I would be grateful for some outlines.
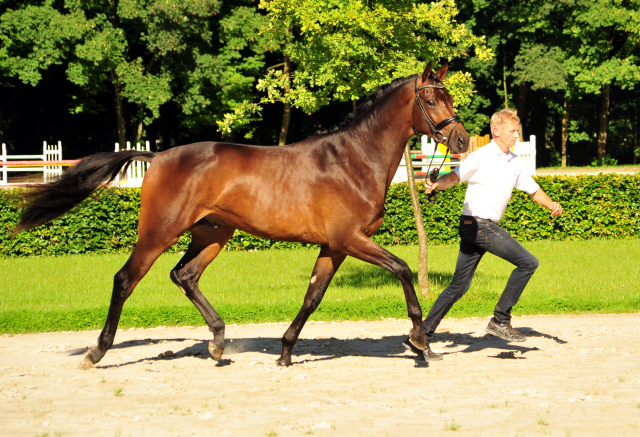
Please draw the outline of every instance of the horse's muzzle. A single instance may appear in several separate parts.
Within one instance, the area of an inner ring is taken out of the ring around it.
[[[463,153],[467,151],[469,147],[469,136],[464,128],[463,124],[459,124],[450,132],[449,145],[448,143],[450,149],[453,154],[459,154]]]

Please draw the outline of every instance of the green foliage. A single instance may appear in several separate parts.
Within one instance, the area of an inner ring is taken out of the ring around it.
[[[520,52],[515,58],[514,63],[514,83],[517,85],[527,82],[532,82],[531,90],[546,89],[555,91],[566,88],[566,71],[562,63],[564,60],[564,55],[562,51],[559,47],[547,47],[541,44],[526,44],[521,47]]]
[[[86,19],[82,11],[65,15],[61,13],[48,3],[41,6],[30,5],[14,10],[9,10],[4,13],[0,22],[0,73],[9,77],[17,76],[22,82],[34,86],[42,79],[41,72],[53,65],[61,65],[73,49],[74,45],[85,31],[84,23]]]
[[[535,204],[529,196],[519,191],[514,191],[511,202],[500,224],[519,241],[606,238],[640,238],[640,177],[636,175],[601,174],[596,176],[540,176],[535,179],[548,194],[563,205],[564,215],[553,219],[548,211]],[[136,243],[140,189],[113,188],[105,190],[97,201],[88,201],[75,211],[49,223],[19,234],[12,241],[10,231],[17,221],[19,209],[9,201],[11,195],[17,195],[18,191],[6,190],[0,191],[0,257],[16,256],[130,252]],[[426,231],[431,244],[452,244],[458,242],[458,222],[464,200],[465,184],[458,185],[439,193],[439,198],[433,207],[428,207],[423,184],[418,184],[418,191],[421,201]],[[385,206],[385,217],[383,225],[373,238],[377,243],[385,245],[400,245],[417,244],[418,238],[407,184],[393,184],[390,188]],[[300,244],[263,239],[237,230],[235,235],[225,246],[227,250],[253,250],[302,247]],[[188,245],[189,235],[184,235],[169,251],[184,251]]]
[[[591,162],[590,167],[597,167],[616,166],[618,163],[618,161],[607,154],[607,155],[601,158],[596,158]]]
[[[578,85],[588,93],[599,93],[603,85],[614,83],[624,89],[632,88],[635,84],[640,82],[640,64],[637,50],[640,33],[640,3],[636,0],[600,0],[596,1],[578,1],[572,10],[564,31],[571,49],[565,66]]]
[[[475,36],[465,26],[454,21],[458,11],[453,0],[422,2],[374,0],[364,3],[358,0],[262,0],[259,6],[267,11],[271,20],[264,32],[276,35],[289,28],[297,36],[282,49],[296,67],[291,77],[276,69],[271,69],[256,87],[268,95],[259,104],[282,101],[311,114],[332,101],[352,101],[371,93],[382,85],[389,83],[394,79],[420,73],[429,62],[466,56],[472,50],[479,59],[491,59],[492,51],[486,48],[484,38]],[[452,72],[447,79],[447,84],[457,106],[469,103],[472,94],[471,77],[467,72]],[[257,112],[260,106],[247,102],[219,123],[221,132],[231,132],[236,122],[242,122]]]

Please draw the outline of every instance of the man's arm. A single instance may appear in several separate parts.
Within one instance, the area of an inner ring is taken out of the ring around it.
[[[436,182],[432,184],[429,179],[430,178],[425,179],[425,190],[427,194],[428,194],[435,190],[444,190],[459,182],[459,178],[456,173],[452,172],[439,178]]]
[[[552,201],[548,196],[542,189],[538,189],[536,192],[531,195],[532,199],[541,206],[550,210],[552,216],[560,216],[563,211],[562,206],[557,202]]]

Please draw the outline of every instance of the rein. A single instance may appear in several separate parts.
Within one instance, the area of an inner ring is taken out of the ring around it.
[[[429,177],[431,182],[435,183],[438,178],[441,169],[448,155],[450,149],[449,145],[450,137],[446,137],[442,131],[447,126],[453,123],[456,123],[450,131],[451,132],[462,122],[459,116],[455,115],[444,120],[437,124],[432,120],[425,108],[419,95],[420,90],[430,88],[443,89],[447,87],[443,84],[437,85],[424,85],[420,87],[417,86],[418,77],[417,76],[414,84],[415,92],[415,97],[414,106],[417,104],[430,128],[432,135],[430,135],[433,139],[435,143],[434,151],[429,166],[430,172]],[[438,149],[438,144],[444,144],[446,148],[445,156],[438,168],[431,169],[431,165]],[[434,190],[428,197],[430,201],[429,206],[433,205],[437,199],[437,195]],[[415,136],[421,133],[415,128],[415,110],[412,113],[412,126]]]

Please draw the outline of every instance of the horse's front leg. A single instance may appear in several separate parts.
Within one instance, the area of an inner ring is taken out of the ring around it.
[[[316,309],[320,303],[336,271],[344,260],[346,255],[335,253],[323,245],[320,253],[313,270],[308,290],[306,294],[302,308],[282,338],[283,347],[281,356],[276,361],[279,366],[290,366],[292,349],[296,342],[302,329],[308,318]]]
[[[394,255],[371,240],[363,234],[361,235],[355,235],[345,243],[344,249],[348,255],[383,268],[391,272],[401,281],[407,305],[408,315],[412,322],[413,327],[410,331],[409,340],[417,349],[424,350],[426,347],[426,338],[422,322],[422,312],[413,284],[413,274],[405,261]]]

